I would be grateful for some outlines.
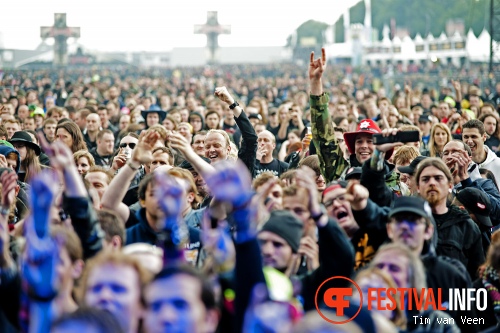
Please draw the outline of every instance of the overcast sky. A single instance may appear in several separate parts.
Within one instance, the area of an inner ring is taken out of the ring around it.
[[[22,0],[3,3],[0,24],[0,43],[6,48],[35,49],[40,43],[40,26],[49,26],[53,24],[55,12],[67,13],[67,25],[81,27],[81,37],[78,41],[90,50],[111,51],[167,51],[175,47],[196,47],[205,46],[206,36],[193,34],[193,25],[206,23],[207,11],[218,11],[219,23],[231,25],[232,35],[221,35],[218,42],[222,46],[285,46],[287,36],[302,23],[312,18],[332,25],[346,8],[360,0],[335,0],[299,1],[265,0],[242,1],[214,0],[182,0],[178,1],[162,0],[117,1],[113,0]]]

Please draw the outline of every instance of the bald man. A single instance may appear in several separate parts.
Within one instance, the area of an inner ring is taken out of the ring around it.
[[[273,152],[276,147],[276,139],[274,135],[268,130],[264,130],[258,134],[257,144],[258,144],[256,165],[255,166],[255,178],[259,175],[264,172],[272,172],[274,175],[279,177],[281,174],[287,171],[289,166],[288,163],[283,162],[278,160],[273,157]]]

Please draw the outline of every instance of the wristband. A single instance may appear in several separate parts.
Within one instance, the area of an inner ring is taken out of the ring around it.
[[[36,302],[45,303],[51,302],[57,297],[58,293],[58,291],[54,291],[52,292],[47,296],[42,296],[36,295],[36,293],[30,288],[28,288],[28,290],[27,294],[30,299]]]
[[[383,169],[385,157],[385,152],[380,151],[377,149],[375,149],[371,158],[370,163],[370,168],[377,171],[381,171]]]
[[[10,209],[11,208],[7,207],[0,206],[0,215],[7,216],[10,214]]]
[[[130,160],[128,161],[127,161],[126,165],[127,165],[134,171],[136,171],[140,169],[140,163],[138,167],[136,167],[132,164]]]
[[[239,106],[239,102],[238,104],[236,101],[228,107],[232,110],[237,106]]]
[[[322,203],[320,206],[320,213],[316,215],[311,215],[311,217],[314,221],[316,223],[325,215],[327,215],[327,212],[325,207]]]

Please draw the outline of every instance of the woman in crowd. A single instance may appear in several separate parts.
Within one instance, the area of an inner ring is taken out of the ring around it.
[[[87,148],[81,131],[79,127],[75,123],[70,121],[66,121],[58,124],[56,128],[56,140],[61,141],[74,153],[80,150],[86,150]]]
[[[441,157],[441,154],[445,145],[452,140],[451,133],[449,129],[446,125],[441,123],[438,123],[433,125],[431,130],[430,135],[429,145],[428,145],[430,157]]]
[[[206,130],[215,129],[221,129],[221,120],[220,116],[217,111],[213,110],[211,110],[206,113],[205,118],[205,128]]]
[[[374,267],[369,267],[363,270],[356,276],[355,281],[360,288],[363,294],[363,305],[368,306],[368,292],[375,294],[377,293],[376,289],[381,288],[387,289],[390,288],[396,289],[397,287],[392,277],[386,272]],[[400,302],[400,298],[396,298],[396,308],[393,310],[377,310],[381,308],[377,305],[377,301],[372,301],[371,307],[374,311],[379,313],[384,317],[392,322],[401,330],[405,330],[407,319],[403,309],[402,308],[403,306]],[[378,299],[377,295],[373,295],[373,300]],[[355,295],[358,294],[357,288],[354,288]]]
[[[92,155],[86,150],[81,150],[74,153],[73,156],[75,164],[79,173],[83,177],[85,176],[89,169],[95,165],[95,161]]]
[[[9,141],[19,153],[21,161],[20,168],[18,175],[20,181],[27,182],[27,183],[37,174],[41,171],[42,167],[38,157],[41,152],[40,146],[33,142],[32,137],[27,133],[23,131],[15,132]]]

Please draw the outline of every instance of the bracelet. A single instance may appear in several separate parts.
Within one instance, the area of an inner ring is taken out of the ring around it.
[[[7,216],[10,214],[10,209],[11,208],[7,207],[0,206],[0,215]]]
[[[138,167],[136,167],[132,164],[130,160],[128,161],[127,161],[126,165],[127,165],[134,171],[136,171],[140,169],[140,163]]]
[[[385,157],[385,152],[380,151],[377,149],[375,149],[371,158],[370,163],[370,168],[377,171],[381,171],[383,169]]]

